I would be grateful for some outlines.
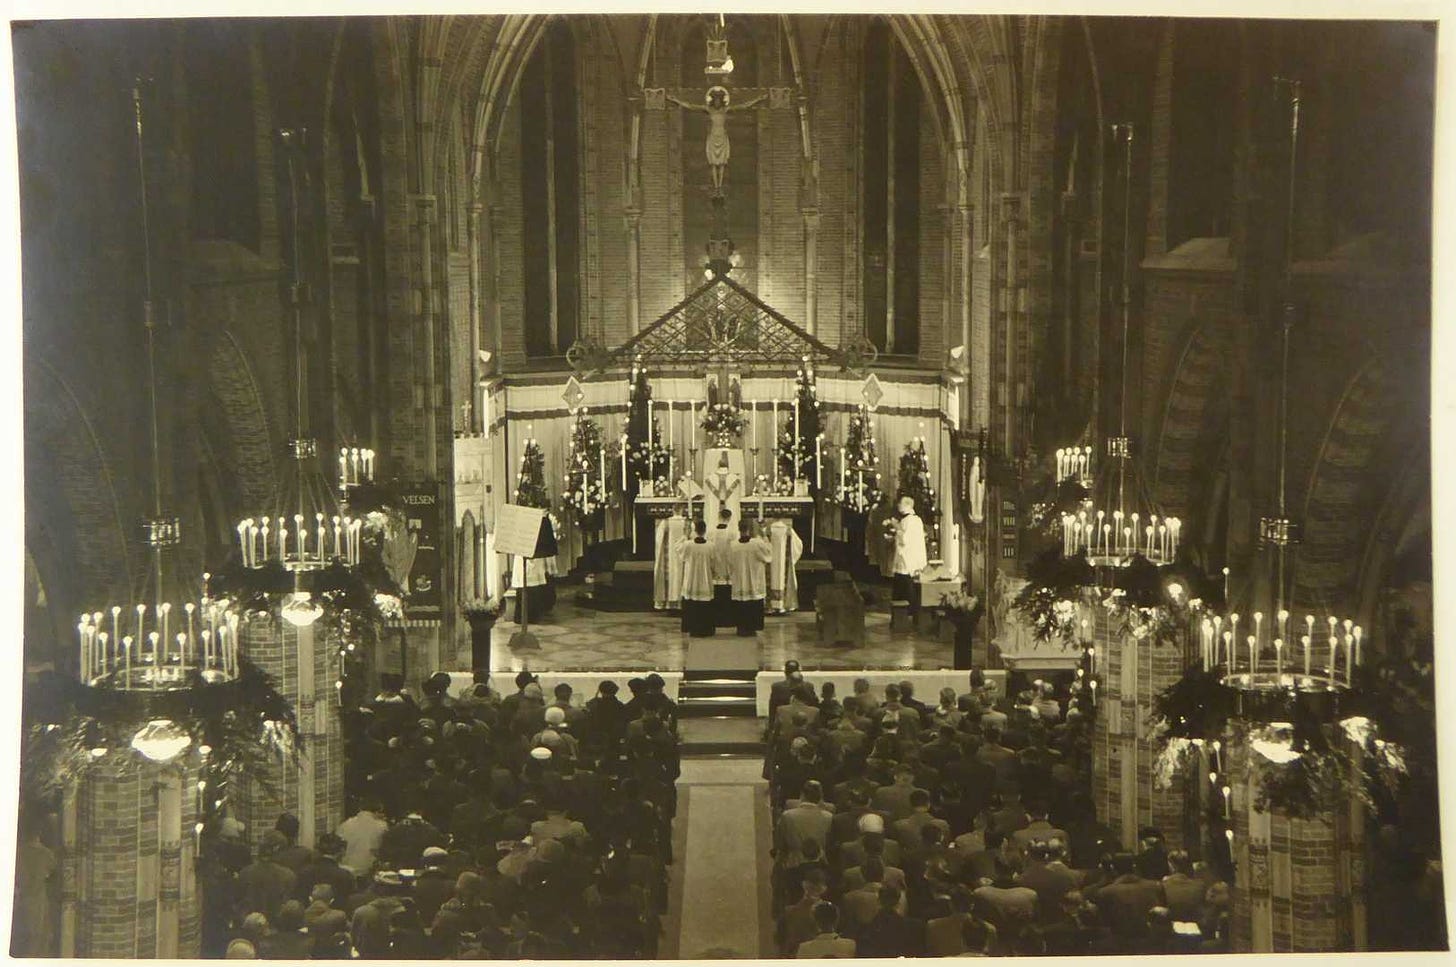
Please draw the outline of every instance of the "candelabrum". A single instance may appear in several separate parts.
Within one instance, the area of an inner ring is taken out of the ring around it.
[[[355,447],[342,447],[339,456],[339,490],[346,493],[347,488],[372,482],[374,474],[375,450]]]
[[[195,675],[210,683],[229,680],[238,674],[238,616],[228,600],[215,600],[204,594],[200,602],[187,601],[179,606],[163,598],[165,594],[159,580],[154,601],[117,605],[80,615],[77,627],[79,641],[78,674],[83,684],[127,690],[160,690],[192,687]],[[180,528],[176,518],[158,518],[147,521],[147,537],[158,576],[162,573],[162,553],[180,542]],[[204,585],[210,576],[203,574]]]
[[[1056,451],[1056,479],[1059,484],[1068,479],[1074,479],[1090,490],[1095,473],[1093,457],[1094,448],[1089,445],[1061,448]]]
[[[291,572],[320,570],[337,559],[350,566],[359,564],[363,521],[342,513],[316,467],[316,447],[313,440],[296,439],[290,442],[290,455],[296,466],[285,477],[284,493],[271,514],[243,519],[235,525],[242,564],[249,568],[260,568],[271,562],[278,562]]]
[[[1364,635],[1362,628],[1351,619],[1329,614],[1319,619],[1313,614],[1305,613],[1302,623],[1291,624],[1291,612],[1282,608],[1269,617],[1259,610],[1246,617],[1236,613],[1204,617],[1200,629],[1200,659],[1205,668],[1220,670],[1225,684],[1242,691],[1328,691],[1350,687],[1354,669],[1363,662]]]

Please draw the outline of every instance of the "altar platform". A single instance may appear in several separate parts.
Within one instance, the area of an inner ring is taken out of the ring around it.
[[[508,642],[519,626],[503,618],[493,629],[492,671],[505,676],[523,669],[545,672],[585,672],[605,669],[627,671],[688,671],[690,643],[697,653],[711,652],[716,642],[738,657],[738,642],[731,629],[722,629],[711,639],[691,639],[681,631],[677,612],[604,613],[577,603],[572,585],[558,587],[558,604],[544,620],[530,619],[531,632],[540,638],[540,649],[513,654]],[[952,664],[951,645],[937,637],[890,630],[890,616],[881,608],[867,612],[864,645],[848,646],[819,643],[812,603],[805,610],[781,616],[766,616],[764,631],[757,636],[756,662],[758,670],[781,671],[784,661],[796,658],[805,670],[836,670],[949,669]],[[468,644],[460,658],[468,666]]]

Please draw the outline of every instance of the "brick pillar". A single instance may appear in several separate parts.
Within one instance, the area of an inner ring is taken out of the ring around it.
[[[1353,795],[1329,803],[1329,809],[1309,819],[1291,817],[1279,810],[1266,812],[1256,809],[1260,757],[1243,745],[1229,746],[1229,775],[1235,777],[1232,787],[1235,877],[1233,894],[1232,949],[1236,952],[1318,952],[1364,950],[1366,942],[1363,882],[1364,809]]]
[[[1151,825],[1162,831],[1169,848],[1195,848],[1197,844],[1185,844],[1185,809],[1197,807],[1188,803],[1184,784],[1176,782],[1168,789],[1153,788],[1154,746],[1147,723],[1154,697],[1182,677],[1183,649],[1180,641],[1157,643],[1150,637],[1142,639],[1121,632],[1121,619],[1090,598],[1081,607],[1082,616],[1088,618],[1096,653],[1097,673],[1101,680],[1093,742],[1093,793],[1098,819],[1118,833],[1126,849],[1136,847],[1138,826]]]
[[[283,812],[293,813],[300,821],[300,843],[312,847],[318,836],[335,828],[343,817],[343,756],[341,726],[337,713],[338,694],[335,685],[341,671],[337,644],[322,621],[308,628],[295,628],[272,613],[255,612],[245,616],[239,632],[243,655],[275,679],[275,686],[294,708],[304,745],[296,763],[271,763],[261,780],[243,783],[232,803],[236,817],[247,825],[249,837],[255,844]]]
[[[96,958],[198,958],[200,941],[200,905],[194,872],[198,806],[196,788],[199,775],[196,749],[190,749],[171,764],[152,763],[129,748],[113,750],[95,762],[67,796],[63,826],[63,917],[62,956]]]

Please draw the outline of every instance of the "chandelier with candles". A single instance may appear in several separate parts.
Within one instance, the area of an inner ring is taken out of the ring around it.
[[[339,562],[351,567],[360,561],[363,521],[350,516],[343,508],[334,488],[324,480],[316,440],[307,433],[306,357],[302,337],[302,311],[308,296],[300,261],[301,237],[299,222],[300,207],[297,164],[305,146],[307,130],[281,129],[278,138],[287,165],[291,235],[291,279],[287,288],[294,339],[296,435],[288,442],[286,463],[280,476],[278,493],[269,513],[245,518],[235,525],[241,562],[245,568],[256,569],[279,565],[293,576],[293,591],[284,598],[281,616],[296,627],[308,627],[322,615],[322,609],[313,598],[307,575]],[[338,492],[347,494],[348,489],[373,479],[374,451],[346,446],[340,450]]]
[[[1123,144],[1124,194],[1123,245],[1121,279],[1122,359],[1119,433],[1106,439],[1105,458],[1099,465],[1089,444],[1062,448],[1056,452],[1056,480],[1059,487],[1070,481],[1084,489],[1086,495],[1077,508],[1064,511],[1060,519],[1063,556],[1083,555],[1106,579],[1106,572],[1127,567],[1138,555],[1159,566],[1174,563],[1181,543],[1181,519],[1159,515],[1148,496],[1132,456],[1131,442],[1127,432],[1127,387],[1131,294],[1130,283],[1131,167],[1134,130],[1132,124],[1113,124],[1113,135]]]
[[[1286,605],[1291,596],[1288,586],[1288,555],[1300,540],[1300,526],[1288,517],[1286,503],[1289,339],[1297,310],[1292,297],[1292,271],[1296,160],[1299,130],[1300,82],[1276,77],[1275,82],[1289,93],[1290,143],[1288,195],[1285,224],[1285,250],[1281,331],[1281,368],[1278,425],[1277,515],[1260,518],[1260,551],[1268,557],[1273,579],[1273,613],[1255,611],[1245,617],[1236,612],[1207,616],[1200,627],[1200,658],[1206,668],[1222,670],[1224,684],[1242,692],[1327,692],[1347,689],[1352,686],[1355,667],[1362,663],[1363,630],[1352,618],[1335,613],[1292,615]]]
[[[150,457],[152,480],[152,514],[142,522],[148,560],[147,574],[137,598],[125,604],[114,603],[80,615],[77,625],[78,641],[77,676],[82,685],[126,691],[176,690],[232,680],[239,676],[238,617],[228,601],[195,596],[178,577],[172,556],[183,540],[180,520],[163,509],[156,365],[156,315],[153,294],[142,81],[138,78],[131,91],[138,168],[144,277],[142,312],[146,343]],[[167,761],[191,742],[173,722],[157,719],[136,734],[132,746],[155,761]]]

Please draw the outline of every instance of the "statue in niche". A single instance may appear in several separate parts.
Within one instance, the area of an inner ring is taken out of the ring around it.
[[[707,114],[710,124],[705,150],[715,192],[721,193],[731,152],[727,126],[727,116],[732,111],[748,110],[768,97],[768,93],[762,93],[737,106],[731,106],[731,95],[726,87],[715,85],[707,89],[704,104],[698,105],[681,100],[670,92],[665,93],[666,99],[685,109],[699,111]]]

